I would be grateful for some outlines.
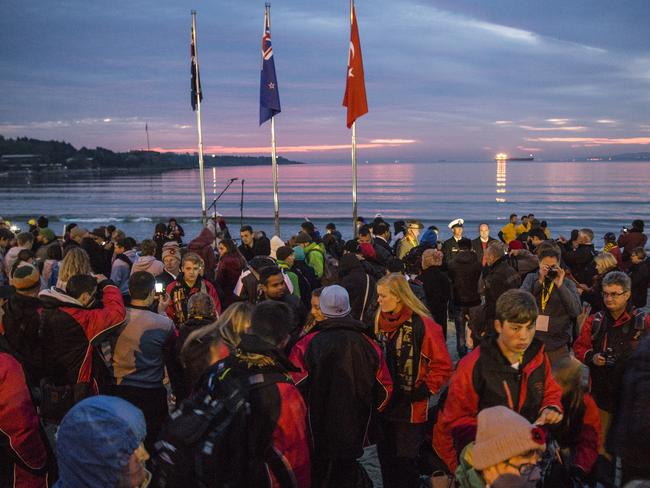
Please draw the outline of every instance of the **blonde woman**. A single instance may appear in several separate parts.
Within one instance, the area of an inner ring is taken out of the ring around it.
[[[601,252],[594,258],[594,262],[596,269],[596,274],[593,279],[593,283],[591,287],[583,285],[578,285],[578,291],[581,295],[581,301],[588,303],[591,307],[590,313],[592,314],[604,310],[604,304],[602,296],[602,281],[605,276],[612,271],[618,271],[618,263],[614,255],[608,252]]]
[[[246,302],[236,302],[227,308],[219,318],[212,323],[190,333],[181,345],[180,356],[182,365],[185,371],[185,385],[188,393],[194,389],[203,372],[209,367],[227,356],[235,350],[239,344],[240,338],[250,327],[251,314],[254,306]]]
[[[64,291],[66,290],[66,286],[69,278],[76,275],[91,274],[92,272],[89,256],[85,250],[80,247],[71,247],[68,251],[59,266],[58,276],[56,284],[56,287]]]
[[[419,447],[424,437],[424,427],[426,422],[429,396],[438,393],[447,382],[452,372],[452,362],[445,343],[441,327],[430,316],[426,307],[414,294],[404,276],[398,272],[383,277],[377,284],[379,309],[375,321],[375,334],[383,348],[394,385],[392,400],[379,417],[384,437],[378,444],[378,452],[385,486],[419,486],[419,473],[417,461]]]

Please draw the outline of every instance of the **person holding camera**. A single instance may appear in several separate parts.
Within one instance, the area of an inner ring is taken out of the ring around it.
[[[606,310],[593,314],[585,321],[578,339],[574,345],[575,357],[589,367],[592,381],[592,394],[600,412],[603,442],[600,453],[605,454],[607,435],[612,417],[619,402],[626,362],[650,328],[650,315],[630,305],[631,289],[631,280],[624,272],[612,271],[604,277],[602,283],[602,295]]]
[[[571,335],[573,322],[581,312],[581,305],[578,293],[574,282],[566,278],[566,271],[559,266],[560,256],[560,248],[554,244],[541,244],[537,251],[539,262],[539,270],[528,275],[520,288],[527,291],[534,296],[539,310],[539,314],[535,322],[536,338],[542,341],[545,347],[545,351],[552,365],[569,356],[569,346],[572,341]]]

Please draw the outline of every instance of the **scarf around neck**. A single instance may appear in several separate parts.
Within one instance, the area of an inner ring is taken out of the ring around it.
[[[381,332],[391,333],[398,329],[402,325],[412,318],[413,311],[404,304],[399,312],[380,312],[379,321],[379,328]]]

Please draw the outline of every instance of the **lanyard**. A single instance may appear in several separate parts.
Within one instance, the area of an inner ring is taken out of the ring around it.
[[[541,305],[541,310],[543,314],[550,298],[550,296],[554,286],[554,283],[551,283],[549,287],[547,289],[544,283],[542,286]]]

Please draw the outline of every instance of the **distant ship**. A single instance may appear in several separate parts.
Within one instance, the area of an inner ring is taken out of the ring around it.
[[[520,157],[516,158],[514,157],[510,157],[506,154],[504,153],[500,153],[495,156],[495,160],[500,161],[534,161],[534,157],[531,153],[531,155],[527,157]]]
[[[534,157],[522,157],[518,158],[507,158],[506,161],[533,161],[534,159]]]

